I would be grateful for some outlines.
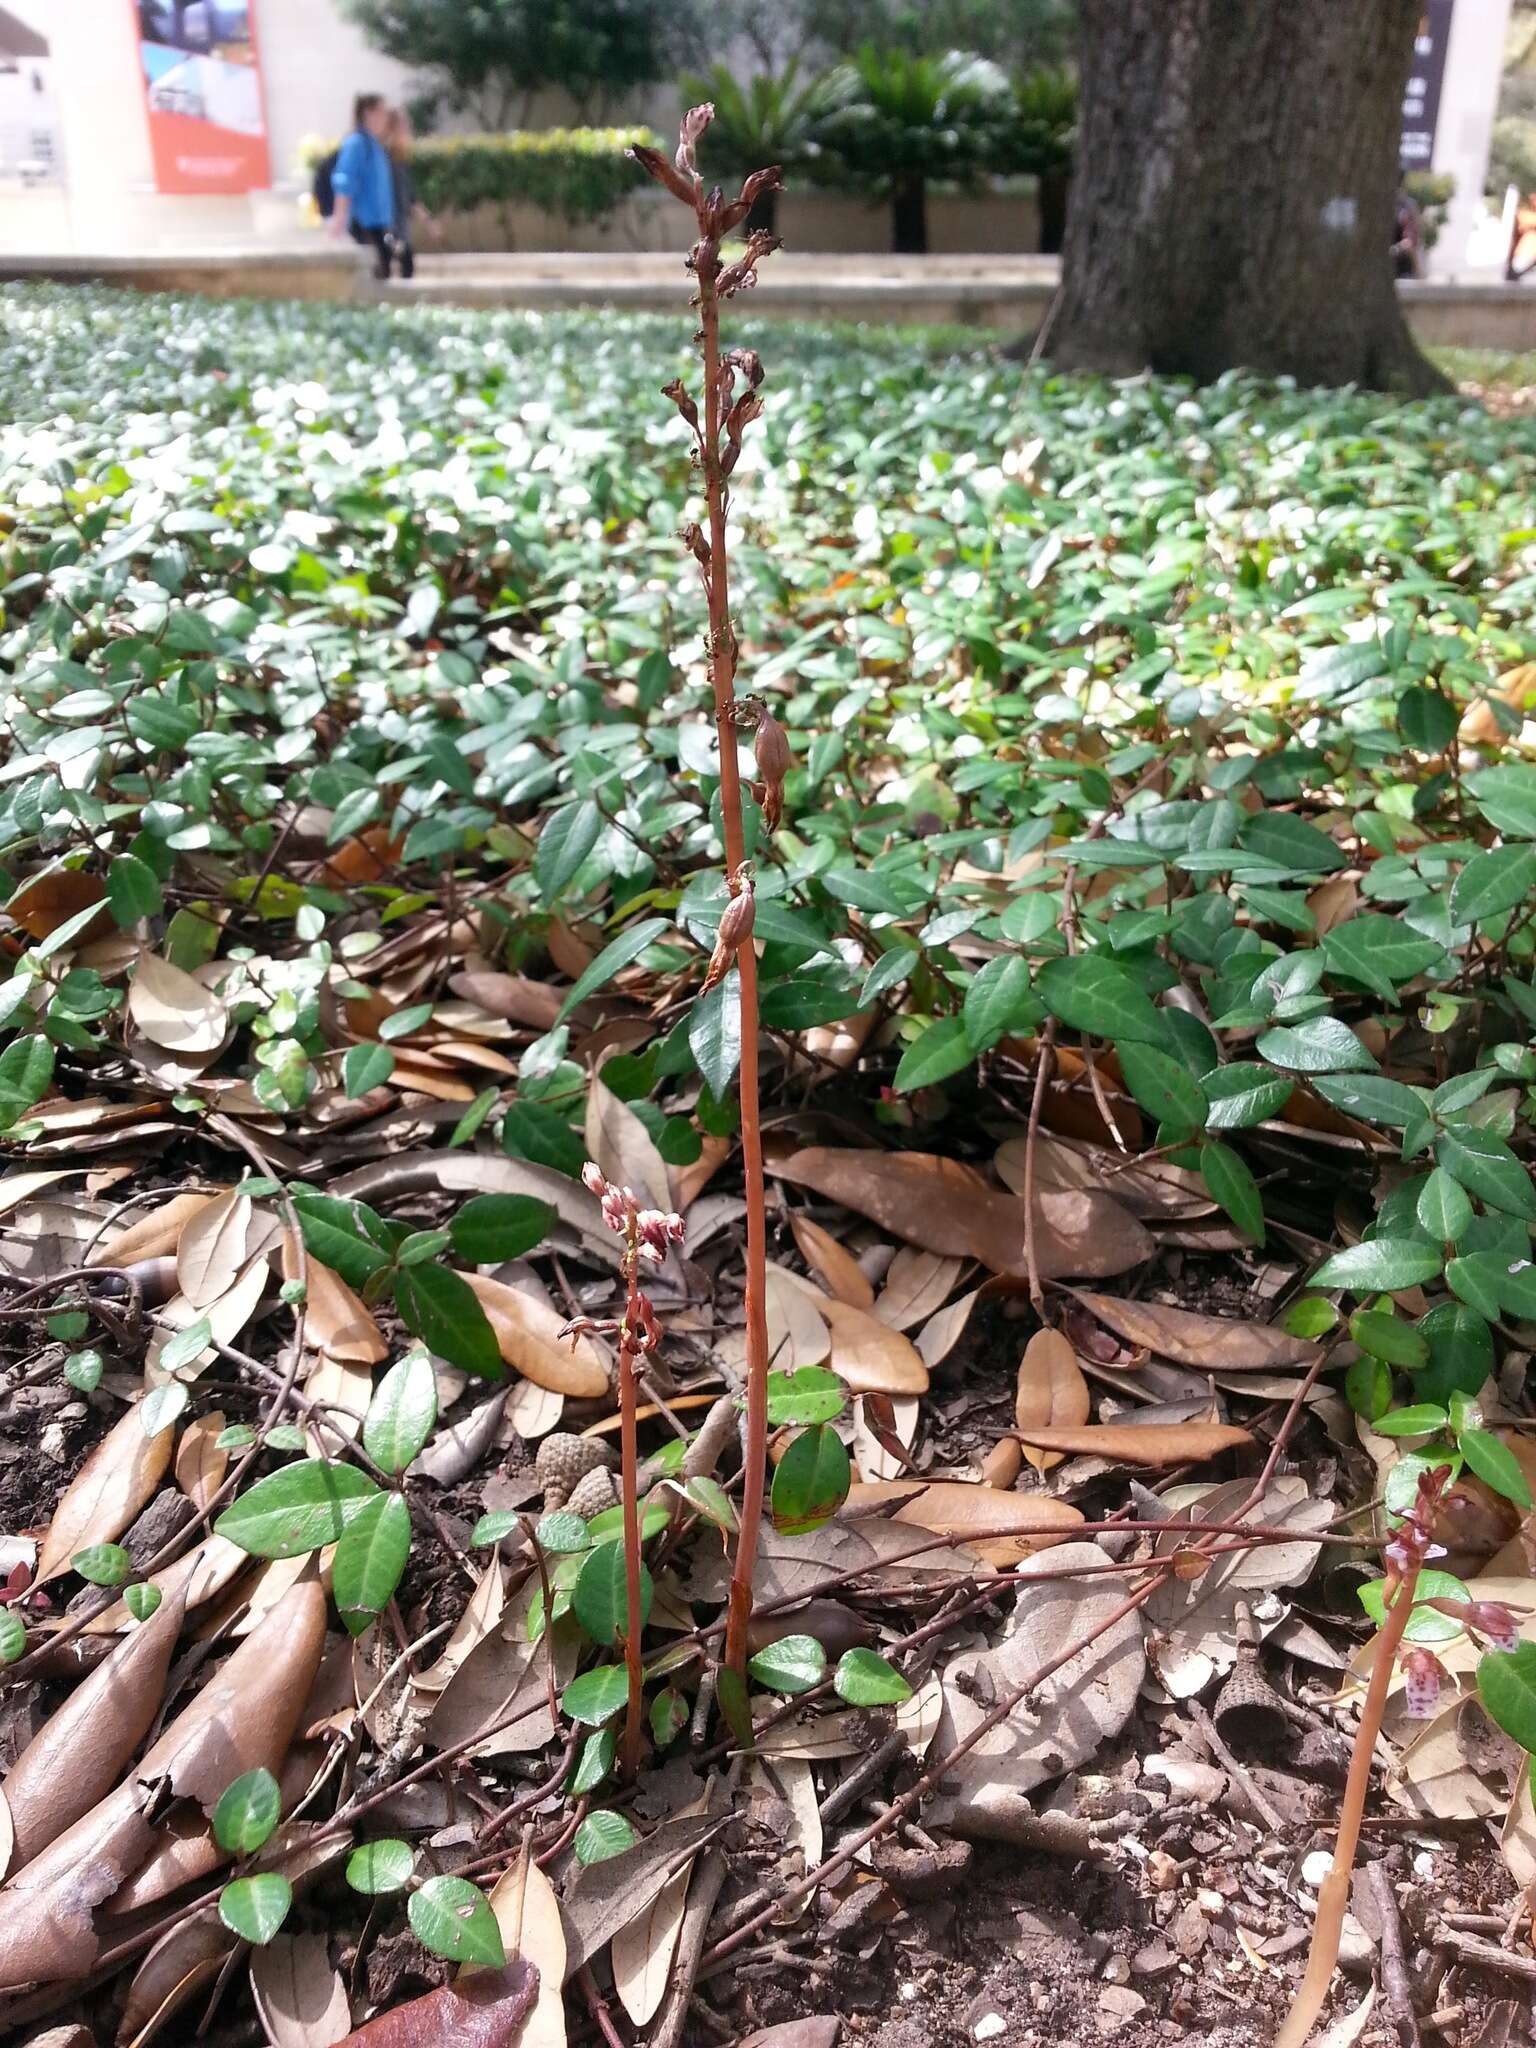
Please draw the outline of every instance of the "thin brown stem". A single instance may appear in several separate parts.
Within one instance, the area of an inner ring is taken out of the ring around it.
[[[634,1253],[632,1249],[626,1266],[629,1294],[625,1326],[619,1349],[619,1384],[621,1415],[621,1487],[626,1584],[625,1660],[628,1690],[621,1754],[623,1773],[632,1778],[639,1768],[644,1688],[641,1538],[638,1498],[638,1451],[636,1386],[638,1361],[635,1346],[639,1312]]]
[[[1340,1816],[1332,1866],[1321,1887],[1305,1973],[1287,2018],[1275,2040],[1275,2048],[1303,2048],[1325,2001],[1338,1953],[1372,1762],[1398,1649],[1414,1604],[1418,1566],[1403,1577],[1375,1640],[1375,1656],[1361,1717],[1355,1736]]]
[[[766,1205],[760,1116],[757,964],[750,933],[736,949],[740,1013],[739,1096],[746,1210],[746,1421],[743,1495],[734,1572],[729,1593],[725,1664],[745,1684],[753,1573],[761,1525],[767,1457]],[[702,200],[699,211],[701,238],[696,253],[704,395],[701,459],[708,515],[709,556],[706,577],[709,623],[709,662],[721,767],[720,794],[727,879],[733,895],[744,884],[745,842],[735,709],[736,642],[730,611],[727,542],[728,493],[721,461],[721,374],[718,295],[719,255]]]

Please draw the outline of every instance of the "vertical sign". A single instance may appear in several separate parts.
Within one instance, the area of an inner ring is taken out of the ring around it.
[[[157,190],[166,194],[237,194],[269,186],[270,174],[264,107],[253,16],[254,0],[127,0],[134,10]]]
[[[1424,0],[1415,40],[1413,57],[1403,102],[1400,148],[1400,163],[1405,172],[1426,171],[1431,164],[1454,0]]]

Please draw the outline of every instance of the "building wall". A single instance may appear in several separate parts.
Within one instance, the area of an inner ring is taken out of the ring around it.
[[[233,196],[164,196],[155,189],[133,12],[128,0],[6,0],[11,12],[51,41],[49,70],[62,147],[64,184],[0,183],[0,247],[17,250],[50,248],[98,253],[133,246],[174,250],[232,241],[295,242],[304,237],[294,202],[304,183],[294,165],[300,142],[309,133],[340,134],[347,124],[352,94],[371,89],[402,98],[409,89],[409,73],[370,48],[333,0],[253,0],[263,79],[273,191]]]

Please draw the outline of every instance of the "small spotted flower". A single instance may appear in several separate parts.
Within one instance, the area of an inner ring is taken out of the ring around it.
[[[1402,1655],[1401,1666],[1406,1683],[1405,1710],[1409,1717],[1417,1719],[1429,1718],[1436,1712],[1442,1683],[1448,1674],[1433,1652],[1421,1646],[1416,1646]]]

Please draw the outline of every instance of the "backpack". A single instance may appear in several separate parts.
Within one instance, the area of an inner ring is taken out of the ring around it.
[[[334,215],[335,199],[333,179],[340,150],[332,150],[315,166],[311,190],[316,209],[322,219],[329,219]]]

